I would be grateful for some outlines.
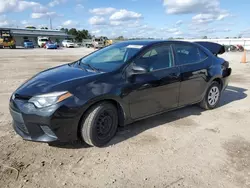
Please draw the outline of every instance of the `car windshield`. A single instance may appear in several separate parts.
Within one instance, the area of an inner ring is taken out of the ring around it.
[[[80,62],[83,64],[88,64],[97,69],[104,70],[102,71],[108,72],[116,69],[121,66],[126,62],[133,56],[138,52],[139,52],[143,45],[130,45],[127,43],[118,43],[120,44],[115,44],[97,51],[81,59]]]

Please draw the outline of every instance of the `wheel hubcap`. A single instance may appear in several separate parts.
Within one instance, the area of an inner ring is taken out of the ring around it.
[[[97,132],[97,136],[98,134],[99,139],[104,139],[108,137],[110,133],[111,129],[112,131],[113,120],[112,116],[108,113],[110,112],[105,111],[101,114],[100,114],[97,120],[96,126]]]
[[[218,101],[220,92],[218,87],[215,86],[211,88],[208,95],[208,101],[209,105],[214,106]]]

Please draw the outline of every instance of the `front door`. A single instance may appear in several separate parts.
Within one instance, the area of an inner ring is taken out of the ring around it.
[[[172,49],[170,44],[160,44],[162,45],[153,46],[148,50],[140,57],[136,59],[134,63],[136,66],[140,66],[145,68],[149,71],[147,73],[143,74],[134,75],[133,81],[129,81],[127,87],[131,91],[128,95],[131,117],[135,119],[141,118],[147,116],[164,111],[164,110],[173,108],[177,107],[178,103],[180,80],[180,72],[179,67],[175,67],[173,57]]]

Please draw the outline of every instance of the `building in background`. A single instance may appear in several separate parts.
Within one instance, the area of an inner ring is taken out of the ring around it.
[[[28,29],[10,28],[0,28],[0,30],[10,30],[11,35],[13,36],[16,42],[16,46],[23,46],[24,39],[25,40],[29,40],[33,42],[35,46],[38,46],[37,41],[38,41],[38,37],[49,37],[50,39],[51,40],[60,43],[65,39],[70,38],[72,38],[72,36],[70,36],[64,32],[59,30],[55,30],[37,29]]]

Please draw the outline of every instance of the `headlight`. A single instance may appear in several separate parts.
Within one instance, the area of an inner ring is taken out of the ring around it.
[[[64,92],[56,92],[45,94],[35,96],[31,98],[28,102],[33,103],[37,108],[41,108],[50,106],[60,102],[72,96],[72,94],[66,91],[62,91]]]

